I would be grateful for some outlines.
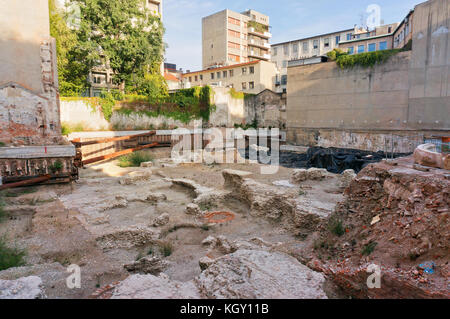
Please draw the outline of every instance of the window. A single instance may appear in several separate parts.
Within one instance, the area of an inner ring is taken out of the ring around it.
[[[348,33],[346,36],[346,40],[348,41],[352,40],[352,33]]]
[[[286,85],[287,83],[287,75],[282,75],[281,78],[281,85]]]
[[[231,18],[233,17],[228,17],[228,23],[235,25],[240,26],[240,21],[239,19]]]
[[[355,39],[360,39],[360,34],[357,34],[355,37]]]
[[[287,62],[285,59],[282,63],[282,67],[285,68],[287,67]]]
[[[204,80],[203,79],[203,75],[200,75],[200,81]]]
[[[240,32],[239,32],[232,30],[228,30],[228,35],[231,37],[240,38]]]
[[[313,43],[313,47],[314,49],[318,49],[319,43],[319,41],[318,40],[314,40]]]
[[[214,80],[214,73],[211,73],[211,79]]]
[[[220,79],[221,77],[221,72],[217,72],[217,79]]]
[[[223,71],[223,78],[227,78],[227,71]]]
[[[348,50],[348,51],[350,55],[353,54],[354,54],[354,47],[350,47]]]
[[[298,43],[294,43],[296,44],[293,44],[293,52],[296,53],[298,52]]]
[[[229,70],[229,74],[231,78],[232,77],[234,76],[234,70]]]
[[[228,61],[235,62],[240,62],[240,56],[231,54],[229,54],[228,57]]]
[[[247,68],[245,67],[243,68],[242,69],[242,73],[243,75],[247,74]]]
[[[242,82],[242,89],[244,90],[248,89],[247,88],[246,82]]]
[[[254,74],[255,73],[254,66],[252,66],[249,68],[250,74]]]
[[[283,48],[284,52],[284,55],[288,55],[289,53],[289,45],[287,44],[285,44]]]
[[[307,53],[308,51],[308,42],[303,42],[303,53]]]
[[[380,42],[379,45],[379,50],[386,50],[387,48],[387,43],[385,40],[384,42]]]
[[[239,51],[240,47],[240,44],[232,42],[228,42],[228,48],[234,49],[238,49]]]
[[[211,44],[211,48],[214,48],[214,46],[215,45]]]
[[[273,50],[273,56],[276,56],[277,54],[277,47],[274,47]]]
[[[195,78],[195,82],[199,81],[198,80],[198,76],[196,74]]]
[[[365,45],[359,45],[358,48],[358,53],[364,53],[365,51]]]
[[[255,85],[254,87],[254,82],[249,82],[249,89],[254,89]]]
[[[388,33],[392,33],[392,27],[388,27]]]
[[[340,36],[336,36],[335,41],[336,46],[338,46],[340,42]]]
[[[329,38],[325,38],[324,41],[324,47],[327,48],[330,46],[330,39]]]
[[[372,43],[368,45],[368,52],[371,52],[376,51],[376,43]]]
[[[189,77],[189,82],[192,82],[192,77]]]

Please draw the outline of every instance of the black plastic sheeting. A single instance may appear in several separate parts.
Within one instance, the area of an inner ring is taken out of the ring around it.
[[[389,157],[397,158],[398,157],[410,155],[411,154],[393,154],[389,153],[387,156],[384,152],[374,152],[352,149],[332,148],[310,147],[306,153],[299,153],[287,151],[280,151],[279,156],[279,162],[281,166],[292,168],[309,168],[313,167],[318,168],[325,168],[328,172],[339,174],[348,169],[352,169],[357,173],[369,164],[379,162],[383,159]],[[249,157],[249,151],[247,149],[244,156],[248,159]]]

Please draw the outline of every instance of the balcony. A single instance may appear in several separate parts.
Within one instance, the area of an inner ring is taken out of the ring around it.
[[[271,56],[270,54],[262,54],[252,50],[249,50],[248,53],[248,57],[251,57],[256,58],[262,60],[270,60]]]
[[[248,42],[248,45],[251,46],[257,47],[265,49],[270,49],[271,47],[271,46],[268,42],[260,41],[254,39],[250,39]]]
[[[251,34],[264,38],[269,39],[273,36],[272,35],[270,32],[266,32],[260,33],[262,32],[257,32],[254,27],[249,27],[248,29],[248,33]]]

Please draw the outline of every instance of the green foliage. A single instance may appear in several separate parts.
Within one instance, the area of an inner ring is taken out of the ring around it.
[[[341,55],[336,58],[336,62],[341,69],[347,69],[352,68],[356,66],[367,67],[372,67],[378,64],[381,64],[387,61],[391,57],[401,51],[397,49],[393,50],[386,50],[371,52],[363,53],[352,55]]]
[[[165,242],[160,245],[160,250],[164,257],[167,257],[171,255],[173,251],[173,246],[171,242]]]
[[[91,66],[84,61],[87,57],[87,52],[79,50],[79,42],[76,31],[70,29],[67,25],[67,15],[62,11],[57,9],[55,5],[55,0],[49,0],[50,35],[56,39],[57,62],[58,68],[59,91],[62,96],[79,96],[85,89],[88,85],[87,78]]]
[[[127,88],[127,91],[139,95],[143,95],[148,97],[149,102],[157,103],[165,100],[168,96],[168,87],[164,77],[160,74],[159,65],[156,65],[151,72],[145,73],[143,77],[139,77],[133,84],[135,86]]]
[[[133,83],[138,77],[143,77],[149,66],[161,63],[164,49],[163,37],[164,29],[160,18],[156,16],[144,5],[146,1],[140,0],[129,0],[125,1],[109,0],[72,0],[75,4],[79,5],[81,16],[80,27],[77,33],[81,50],[89,53],[86,60],[87,65],[97,65],[108,62],[115,74],[114,83]]]
[[[112,92],[104,91],[103,93],[102,91],[102,96],[98,101],[103,114],[105,119],[109,121],[112,115],[117,102]]]
[[[333,218],[329,220],[328,227],[331,232],[336,235],[340,237],[341,236],[345,233],[345,230],[342,221],[336,218]]]
[[[0,142],[0,147],[3,147],[7,145],[3,142]]]
[[[215,111],[215,107],[212,103],[214,91],[208,86],[203,87],[196,87],[189,89],[178,90],[176,93],[169,95],[156,101],[150,98],[146,98],[140,95],[126,95],[121,107],[115,111],[125,115],[138,114],[153,117],[164,116],[181,122],[186,124],[195,119],[201,119],[208,121],[211,113]]]
[[[238,99],[244,99],[245,97],[245,96],[244,92],[239,92],[237,91],[233,88],[231,88],[229,92],[229,94],[233,97],[231,98]]]
[[[377,245],[377,242],[370,242],[369,244],[365,245],[362,251],[362,255],[367,255],[367,256],[371,254],[374,250]]]
[[[138,151],[140,152],[136,152],[129,154],[125,155],[119,158],[119,166],[122,167],[140,167],[140,164],[144,162],[148,162],[153,160],[153,156],[152,155],[148,153],[143,151]]]
[[[5,237],[0,237],[0,271],[8,269],[13,267],[17,267],[25,265],[24,257],[26,256],[26,252],[23,250],[16,247],[12,248],[7,245]]]
[[[67,123],[61,123],[61,131],[62,135],[66,136],[67,135],[68,135],[73,132],[72,131],[70,127]]]
[[[4,203],[2,198],[2,194],[0,192],[0,222],[2,222],[6,216],[6,214],[4,210]]]
[[[257,129],[258,127],[258,121],[255,117],[252,122],[253,123],[239,124],[234,124],[234,127],[237,128],[242,128],[244,130],[253,129]]]
[[[56,160],[54,163],[48,166],[49,170],[53,173],[59,172],[63,168],[63,164],[60,160]]]
[[[254,21],[249,21],[248,24],[249,29],[251,27],[252,27],[256,30],[254,31],[261,33],[268,32],[268,30],[269,30],[267,25],[264,25],[258,22]]]
[[[331,51],[327,53],[327,55],[332,61],[336,61],[340,56],[344,56],[349,54],[348,52],[338,48],[336,48]]]

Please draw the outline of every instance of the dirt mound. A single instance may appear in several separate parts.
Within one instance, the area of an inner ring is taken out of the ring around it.
[[[310,241],[314,252],[309,264],[312,268],[324,271],[349,295],[360,298],[449,298],[448,279],[450,272],[449,258],[450,228],[449,222],[450,186],[449,170],[431,169],[426,172],[413,169],[412,157],[406,157],[387,162],[372,164],[361,171],[346,190],[346,199],[337,206],[336,210]],[[381,288],[368,289],[367,279],[372,274],[366,270],[371,263],[381,267]]]

